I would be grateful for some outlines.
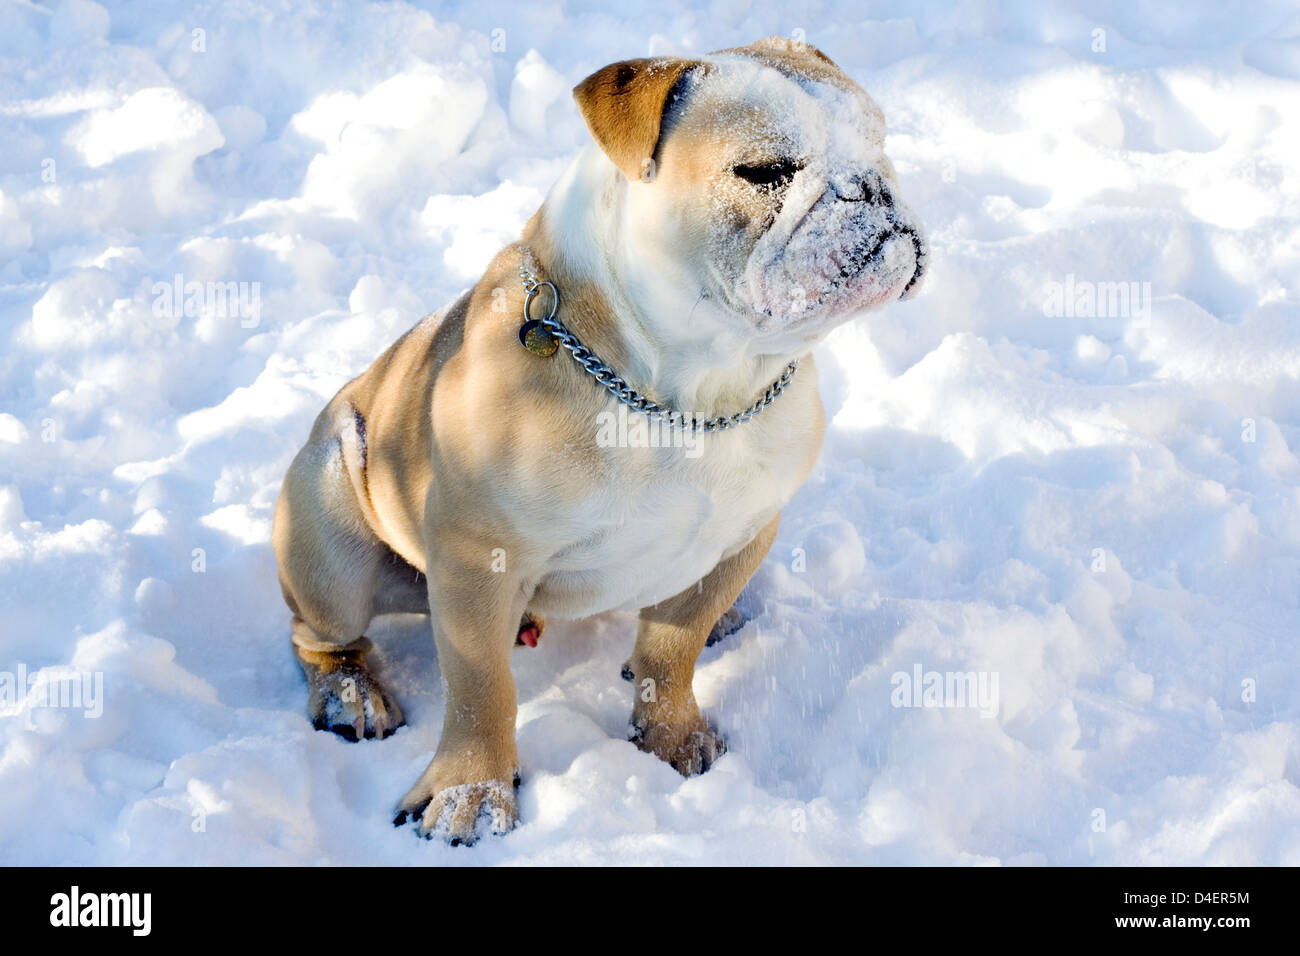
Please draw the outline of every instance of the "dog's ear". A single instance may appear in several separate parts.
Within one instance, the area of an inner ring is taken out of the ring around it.
[[[653,158],[660,139],[661,124],[670,93],[687,71],[702,65],[699,61],[668,57],[626,60],[608,65],[589,76],[573,89],[574,98],[595,141],[630,181],[650,181],[654,174]]]

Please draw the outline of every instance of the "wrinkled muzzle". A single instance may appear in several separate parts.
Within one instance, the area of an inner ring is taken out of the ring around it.
[[[772,331],[781,325],[801,326],[819,317],[828,321],[916,295],[927,267],[928,247],[920,223],[909,208],[894,198],[889,187],[877,173],[869,173],[846,182],[830,183],[795,226],[780,251],[769,249],[766,263],[751,262],[747,277],[756,310],[771,318],[761,324]]]

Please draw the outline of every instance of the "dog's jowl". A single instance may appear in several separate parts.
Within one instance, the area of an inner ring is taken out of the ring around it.
[[[516,825],[518,773],[512,647],[537,644],[546,617],[575,618],[617,608],[641,609],[631,658],[633,742],[687,775],[705,772],[725,749],[691,694],[695,661],[706,640],[769,550],[781,510],[808,475],[819,452],[824,422],[810,350],[836,324],[914,293],[925,268],[926,244],[884,152],[884,116],[863,90],[816,48],[774,39],[701,57],[638,59],[611,64],[584,80],[573,93],[594,141],[567,169],[515,244],[501,251],[472,290],[411,329],[328,403],[286,476],[276,509],[274,540],[296,653],[309,682],[309,714],[317,726],[351,738],[384,737],[403,723],[398,703],[368,668],[366,630],[376,614],[418,611],[429,615],[448,696],[441,741],[426,771],[399,802],[397,820],[460,844]]]

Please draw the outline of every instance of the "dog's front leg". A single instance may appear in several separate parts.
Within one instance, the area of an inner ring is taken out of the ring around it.
[[[715,623],[732,605],[771,547],[779,521],[778,514],[738,553],[725,560],[696,585],[655,606],[642,609],[634,654],[628,663],[636,688],[632,720],[633,738],[641,749],[655,754],[686,776],[705,772],[725,750],[725,744],[700,713],[692,689],[695,663]]]
[[[418,832],[427,838],[438,832],[454,845],[476,841],[481,817],[490,833],[506,833],[517,821],[516,787],[518,762],[515,738],[516,692],[509,660],[526,599],[517,573],[493,569],[492,549],[484,545],[483,535],[439,529],[428,559],[427,575],[433,631],[447,694],[445,717],[440,744],[428,768],[400,803],[396,824],[419,816]]]

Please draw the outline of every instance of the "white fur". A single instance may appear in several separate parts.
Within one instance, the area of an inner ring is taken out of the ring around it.
[[[560,543],[528,606],[550,616],[575,618],[617,608],[634,609],[659,603],[699,581],[723,559],[739,550],[782,508],[805,478],[805,459],[814,453],[812,424],[820,413],[812,368],[806,368],[776,404],[738,430],[699,437],[702,452],[694,458],[674,449],[613,447],[603,450],[607,478],[562,514],[547,512],[545,532]],[[654,184],[629,183],[598,147],[591,146],[578,158],[549,194],[542,212],[554,234],[562,237],[566,267],[599,284],[619,317],[632,360],[618,373],[647,393],[684,411],[728,414],[749,404],[778,374],[790,357],[749,355],[749,343],[726,330],[712,303],[697,303],[684,279],[681,262],[642,252],[636,241],[637,219],[627,216],[627,190],[652,189]]]
[[[810,359],[789,390],[763,414],[732,432],[702,436],[699,457],[656,448],[605,449],[606,480],[562,514],[547,513],[548,530],[559,543],[529,607],[561,617],[582,616],[617,607],[635,608],[658,603],[699,581],[722,559],[740,550],[786,503],[805,478],[821,439],[821,412]],[[729,414],[748,406],[793,358],[803,355],[842,315],[793,331],[739,316],[721,296],[701,297],[697,263],[664,236],[671,199],[662,183],[629,182],[594,144],[581,154],[552,190],[541,212],[550,233],[559,238],[566,269],[600,286],[619,318],[631,358],[617,372],[641,391],[680,410],[708,415]],[[780,261],[798,228],[845,167],[854,163],[884,170],[883,119],[874,105],[829,88],[810,89],[743,58],[714,57],[713,95],[751,98],[780,119],[814,160],[799,176],[782,217],[753,254],[753,269],[745,275],[756,285],[771,284],[773,263],[787,269],[786,280],[825,267],[811,255],[800,261]]]

